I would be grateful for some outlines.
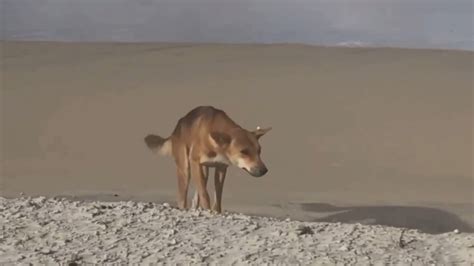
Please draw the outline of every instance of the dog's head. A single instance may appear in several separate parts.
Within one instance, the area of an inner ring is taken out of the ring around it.
[[[261,147],[258,140],[269,131],[271,130],[271,127],[263,129],[257,126],[257,129],[253,131],[249,131],[244,129],[239,129],[228,133],[216,132],[211,132],[210,137],[212,143],[217,148],[227,157],[230,163],[246,171],[254,177],[260,177],[266,174],[268,170],[261,158]]]

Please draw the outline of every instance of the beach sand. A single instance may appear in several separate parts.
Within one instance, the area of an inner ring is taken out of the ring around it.
[[[143,141],[145,134],[154,133],[165,137],[171,133],[178,119],[195,106],[210,105],[223,109],[237,122],[247,128],[272,126],[273,130],[261,139],[263,158],[270,170],[266,176],[256,179],[235,168],[230,168],[224,189],[223,206],[224,210],[264,216],[285,217],[306,221],[376,224],[417,229],[427,233],[443,233],[457,229],[463,232],[474,232],[472,135],[473,69],[474,53],[466,51],[420,50],[382,48],[337,48],[297,45],[140,44],[109,44],[26,42],[2,42],[1,135],[1,195],[8,198],[26,196],[64,196],[69,198],[106,201],[127,200],[175,203],[176,187],[175,166],[171,158],[159,157],[148,150]]]

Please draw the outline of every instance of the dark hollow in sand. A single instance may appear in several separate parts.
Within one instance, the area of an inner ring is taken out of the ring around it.
[[[322,218],[315,219],[314,221],[323,222],[361,223],[366,224],[373,224],[413,229],[417,229],[423,232],[433,234],[438,234],[452,231],[456,229],[462,232],[474,232],[474,229],[455,215],[449,212],[435,208],[398,206],[362,206],[340,207],[325,203],[303,203],[301,206],[303,210],[320,213],[334,213]]]

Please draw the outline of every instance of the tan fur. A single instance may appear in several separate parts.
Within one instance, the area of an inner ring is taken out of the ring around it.
[[[225,112],[210,106],[201,106],[194,109],[180,119],[170,137],[165,138],[155,135],[149,135],[145,137],[145,143],[152,150],[164,155],[173,155],[177,167],[178,185],[178,207],[187,208],[187,195],[190,178],[193,178],[198,197],[194,198],[193,203],[205,209],[210,209],[210,199],[207,190],[207,183],[210,167],[215,169],[214,181],[215,193],[215,199],[212,209],[218,212],[222,210],[221,206],[223,187],[228,165],[233,165],[243,169],[255,177],[262,176],[268,171],[260,156],[261,148],[258,139],[272,128],[263,129],[259,127],[254,131],[245,130],[228,117]]]

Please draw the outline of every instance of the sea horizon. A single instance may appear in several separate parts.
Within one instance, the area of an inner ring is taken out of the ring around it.
[[[394,0],[375,1],[371,0],[305,1],[261,0],[252,2],[245,0],[199,0],[193,1],[143,0],[132,2],[121,0],[110,1],[104,0],[90,1],[58,0],[1,0],[0,5],[3,21],[1,40],[10,41],[100,42],[141,43],[232,43],[275,44],[285,43],[324,46],[361,47],[376,47],[461,50],[474,51],[473,22],[473,6],[470,1],[458,0],[448,2],[441,0],[416,0],[412,1]]]

